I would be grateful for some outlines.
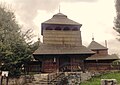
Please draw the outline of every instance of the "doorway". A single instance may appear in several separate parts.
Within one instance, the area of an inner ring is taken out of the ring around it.
[[[66,56],[67,57],[60,57],[59,60],[59,71],[61,72],[70,71],[71,68],[70,57]]]

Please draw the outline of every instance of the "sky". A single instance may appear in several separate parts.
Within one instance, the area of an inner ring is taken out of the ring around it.
[[[107,40],[107,45],[109,49],[109,54],[119,54],[120,52],[119,47],[120,49],[120,43],[116,38],[118,37],[118,33],[113,29],[114,23],[114,18],[116,15],[115,4],[114,0],[0,0],[2,3],[4,2],[10,6],[14,11],[16,16],[16,18],[19,24],[23,26],[22,30],[24,31],[30,28],[31,29],[33,30],[33,34],[37,37],[34,38],[34,41],[36,41],[38,37],[42,37],[40,34],[41,27],[41,23],[51,18],[52,18],[53,15],[58,13],[59,11],[59,5],[60,7],[60,12],[68,16],[68,18],[73,20],[81,24],[82,24],[81,30],[82,34],[82,37],[83,45],[88,46],[92,40],[92,36],[94,36],[95,41],[105,46],[105,40]]]

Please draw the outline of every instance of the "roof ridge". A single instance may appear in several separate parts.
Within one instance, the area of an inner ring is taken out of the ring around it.
[[[54,16],[50,19],[42,23],[49,24],[62,24],[67,25],[65,24],[70,25],[79,25],[79,26],[83,25],[73,20],[68,18],[67,15],[65,15],[61,13],[56,13],[58,14],[52,15]]]

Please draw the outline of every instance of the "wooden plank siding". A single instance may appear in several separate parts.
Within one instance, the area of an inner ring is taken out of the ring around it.
[[[57,63],[55,63],[53,62],[53,58],[49,58],[51,59],[44,59],[42,66],[42,71],[46,73],[48,73],[55,72],[57,69]]]
[[[86,69],[89,71],[95,70],[93,71],[99,71],[112,70],[115,68],[111,66],[111,63],[85,63],[85,67],[88,67]]]
[[[81,35],[80,31],[61,31],[51,30],[53,31],[49,30],[45,30],[44,32],[43,30],[43,40],[44,44],[63,44],[76,45],[82,45]]]

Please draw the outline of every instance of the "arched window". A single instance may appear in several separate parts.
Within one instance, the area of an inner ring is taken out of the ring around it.
[[[61,28],[60,27],[56,27],[55,30],[61,30]]]
[[[76,31],[80,30],[76,27],[75,27],[71,30]]]
[[[71,29],[69,27],[65,27],[63,30],[67,31]]]
[[[46,30],[54,30],[50,27],[46,27]]]

